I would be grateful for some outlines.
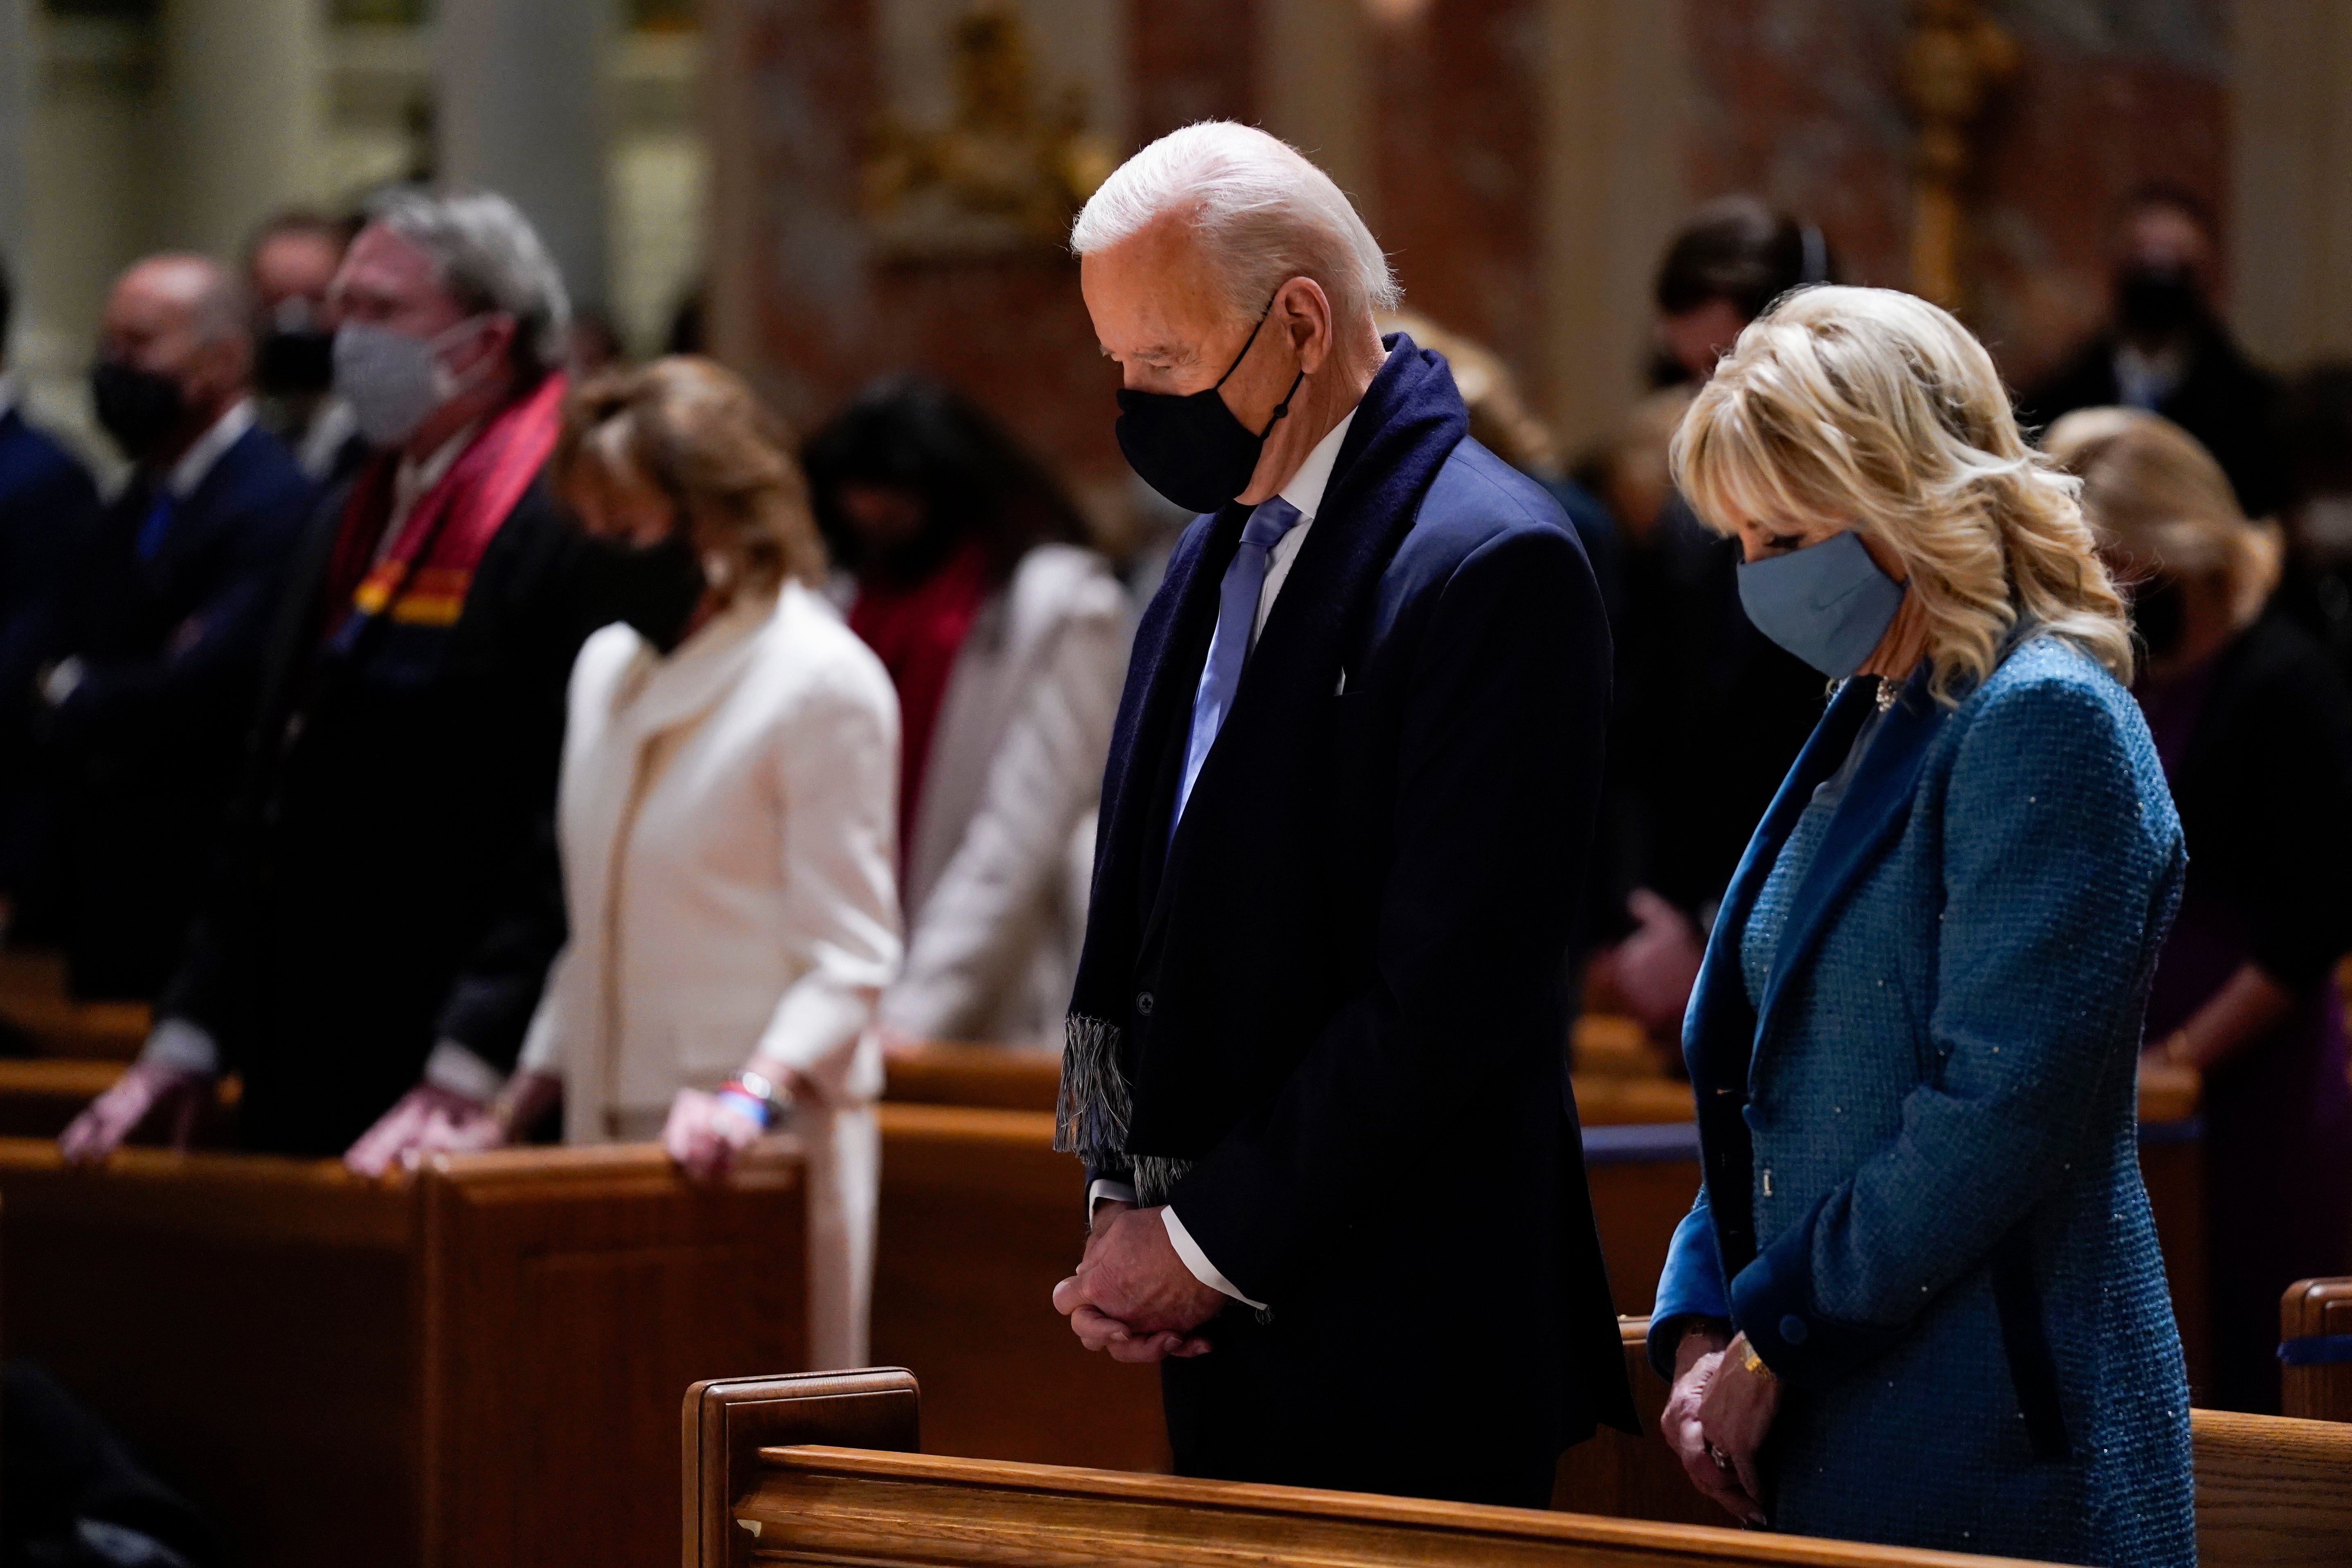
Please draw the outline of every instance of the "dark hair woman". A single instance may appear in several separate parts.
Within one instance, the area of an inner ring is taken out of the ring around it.
[[[904,728],[899,805],[901,889],[910,933],[905,972],[884,999],[882,1020],[890,1037],[1027,1043],[1057,1041],[1081,931],[1100,775],[1123,674],[1128,625],[1126,600],[1103,557],[1084,546],[1085,521],[1050,474],[989,416],[948,387],[910,376],[873,386],[809,440],[803,454],[817,523],[851,580],[848,623],[879,655],[898,692]]]

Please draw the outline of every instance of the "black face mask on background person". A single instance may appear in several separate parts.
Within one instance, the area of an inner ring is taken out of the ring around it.
[[[178,382],[170,376],[139,368],[119,360],[106,359],[92,367],[89,376],[95,418],[131,459],[142,460],[180,425],[185,411],[185,397]]]
[[[318,396],[329,392],[333,379],[333,333],[308,328],[271,329],[259,339],[256,362],[256,384],[265,395],[279,397]]]
[[[700,555],[689,542],[688,529],[682,525],[658,542],[646,546],[605,541],[608,572],[604,607],[614,617],[625,622],[665,655],[675,651],[683,639],[686,626],[709,587]]]
[[[1196,513],[1216,511],[1246,487],[1259,461],[1265,439],[1285,416],[1306,372],[1302,366],[1264,430],[1252,434],[1225,404],[1219,391],[1248,354],[1272,310],[1271,300],[1238,354],[1212,387],[1190,395],[1121,390],[1116,395],[1120,413],[1115,428],[1118,441],[1133,471],[1170,501]]]
[[[2141,581],[2131,592],[2129,608],[2131,621],[2153,660],[2165,660],[2178,651],[2184,640],[2187,627],[2185,601],[2179,583],[2168,575],[2157,574]]]
[[[2169,339],[2202,321],[2205,307],[2192,274],[2186,268],[2167,264],[2138,263],[2127,266],[2117,273],[2115,287],[2118,323],[2127,336],[2149,340]]]

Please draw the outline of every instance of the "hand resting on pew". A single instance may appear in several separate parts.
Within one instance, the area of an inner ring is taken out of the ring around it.
[[[213,1079],[163,1060],[144,1059],[133,1063],[116,1081],[79,1113],[60,1137],[60,1152],[68,1163],[88,1164],[103,1161],[142,1127],[152,1126],[163,1131],[171,1147],[184,1151],[192,1142],[196,1121],[211,1094]]]
[[[1209,1352],[1210,1342],[1191,1333],[1220,1311],[1227,1298],[1195,1278],[1173,1248],[1159,1207],[1140,1208],[1111,1199],[1097,1205],[1087,1246],[1076,1272],[1055,1286],[1052,1300],[1087,1350],[1107,1352],[1115,1361],[1154,1363],[1171,1356],[1190,1357]]]

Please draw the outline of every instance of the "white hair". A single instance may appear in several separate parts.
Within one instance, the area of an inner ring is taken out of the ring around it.
[[[1402,293],[1383,253],[1365,222],[1330,177],[1294,148],[1262,131],[1234,122],[1209,121],[1181,128],[1147,145],[1120,165],[1090,197],[1073,226],[1070,248],[1081,258],[1114,247],[1170,214],[1183,215],[1235,313],[1254,317],[1263,312],[1280,286],[1293,277],[1307,277],[1326,290],[1338,321],[1367,322],[1379,311],[1394,309]]]
[[[510,316],[517,322],[511,358],[521,380],[528,384],[564,363],[570,318],[569,297],[558,268],[527,219],[510,200],[493,193],[434,193],[401,186],[381,195],[367,205],[366,217],[417,247],[433,260],[438,280],[469,313],[494,311]]]

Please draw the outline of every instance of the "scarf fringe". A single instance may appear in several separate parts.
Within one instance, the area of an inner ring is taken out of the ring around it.
[[[1118,1058],[1122,1032],[1118,1026],[1099,1018],[1073,1014],[1067,1020],[1053,1147],[1058,1152],[1078,1154],[1096,1169],[1125,1163],[1128,1129],[1131,1108],[1130,1089]]]
[[[1149,1155],[1134,1157],[1132,1163],[1139,1205],[1142,1206],[1156,1206],[1168,1201],[1175,1186],[1190,1174],[1195,1163],[1186,1159]]]

